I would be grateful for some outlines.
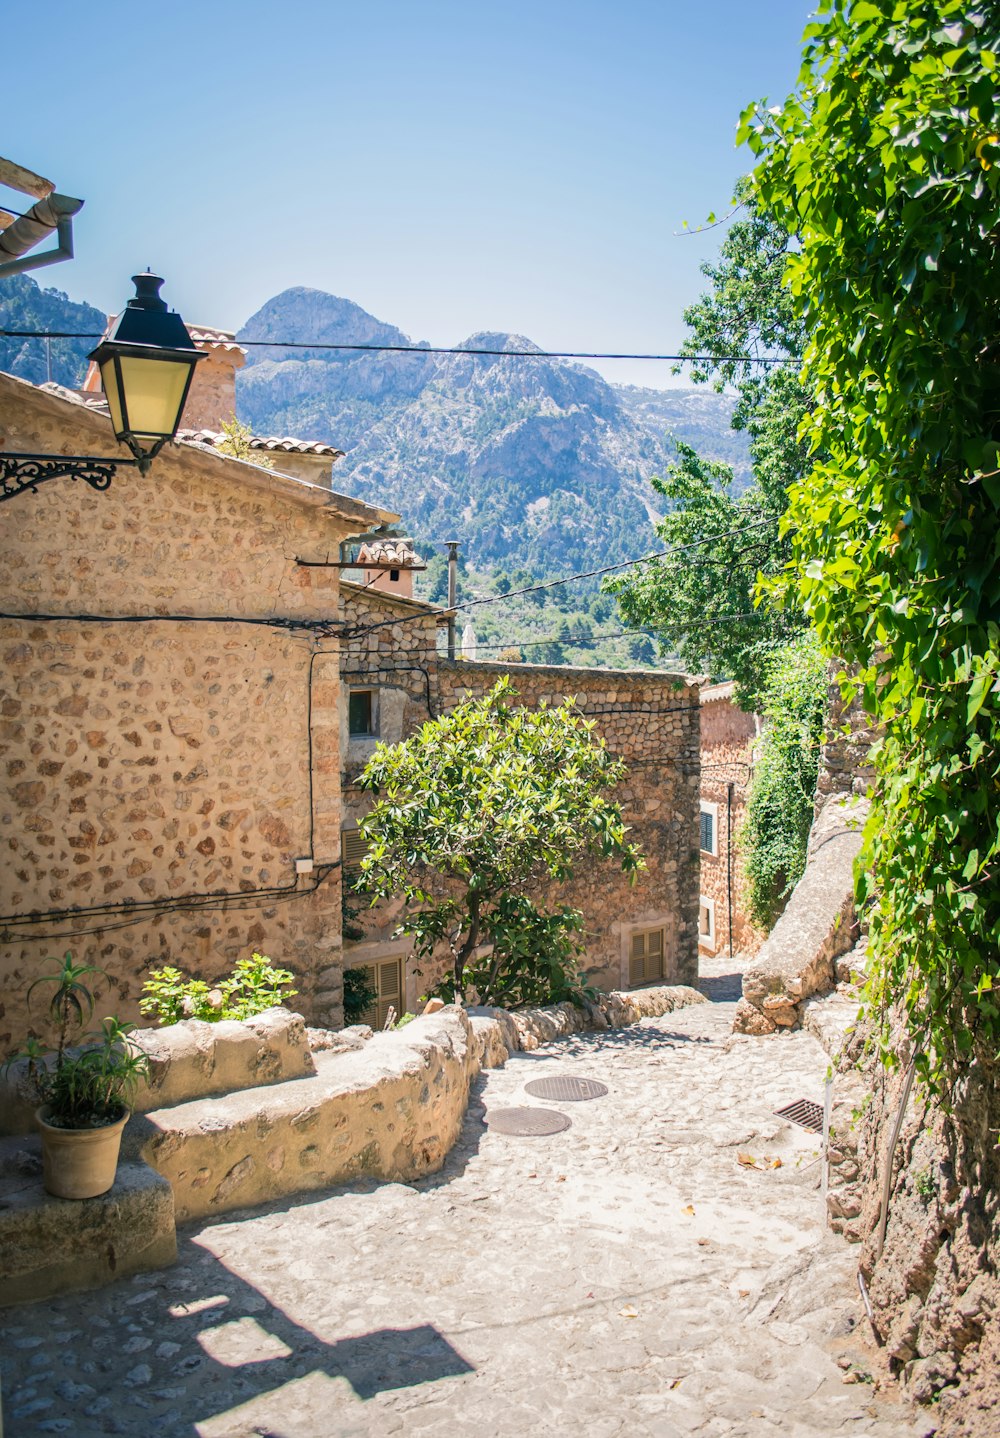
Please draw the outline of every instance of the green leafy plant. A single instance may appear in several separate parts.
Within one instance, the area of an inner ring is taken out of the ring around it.
[[[701,266],[711,289],[683,313],[689,332],[681,352],[698,358],[689,371],[692,380],[737,391],[732,427],[748,434],[753,471],[750,485],[738,486],[730,466],[702,458],[691,445],[676,441],[677,461],[651,482],[667,511],[655,530],[664,547],[682,551],[603,582],[604,591],[615,594],[626,624],[654,629],[663,655],[678,655],[689,671],[736,679],[740,704],[756,708],[771,655],[806,625],[800,604],[754,601],[759,574],[776,575],[788,561],[792,543],[779,524],[788,504],[788,489],[808,469],[809,451],[797,432],[809,398],[795,367],[779,363],[762,366],[753,361],[764,354],[777,360],[801,351],[805,326],[782,279],[791,239],[784,225],[769,212],[754,184],[744,180],[737,189],[738,216],[728,228],[718,262]]]
[[[569,1000],[576,1001],[597,996],[579,969],[579,958],[584,951],[578,936],[583,932],[583,918],[578,910],[563,906],[549,914],[539,909],[524,894],[501,895],[494,909],[483,918],[483,938],[493,947],[481,957],[475,956],[464,969],[465,990],[473,989],[483,1002],[514,1008]],[[437,996],[447,998],[455,991],[452,978],[445,978],[434,991]]]
[[[571,703],[529,710],[516,704],[516,690],[506,676],[483,698],[465,702],[398,746],[379,745],[359,781],[378,797],[360,828],[370,848],[361,864],[362,879],[373,901],[399,897],[405,906],[400,931],[413,937],[417,961],[449,955],[450,975],[440,987],[443,996],[462,1002],[473,985],[481,1002],[493,1002],[519,967],[521,992],[530,977],[541,993],[554,974],[544,951],[543,936],[550,935],[563,955],[571,953],[562,940],[573,928],[564,909],[547,915],[527,897],[542,882],[568,880],[577,858],[587,853],[614,859],[631,879],[645,866],[640,853],[628,840],[620,809],[604,792],[623,779],[625,768],[593,734],[593,725]],[[492,941],[494,958],[480,965],[476,950]],[[562,965],[554,980],[560,992],[566,987]]]
[[[224,437],[216,447],[219,452],[267,469],[275,469],[275,460],[265,452],[253,447],[252,442],[254,437],[251,429],[243,424],[234,416],[231,421],[221,421],[221,427]]]
[[[254,952],[250,958],[238,960],[232,974],[214,986],[198,979],[188,979],[179,969],[169,966],[152,971],[144,983],[140,1011],[165,1025],[177,1022],[184,1018],[195,1018],[211,1022],[223,1020],[243,1020],[280,1005],[298,992],[291,986],[295,978],[289,970],[274,967],[267,956]]]
[[[343,1002],[345,1021],[348,1025],[356,1024],[362,1021],[364,1016],[377,1002],[378,992],[367,971],[359,966],[343,970]]]
[[[936,1185],[933,1173],[927,1169],[918,1171],[914,1175],[914,1184],[917,1194],[925,1204],[929,1204],[936,1192]]]
[[[772,927],[805,867],[809,831],[811,826],[827,687],[826,663],[815,637],[808,632],[772,655],[765,669],[760,702],[766,725],[755,762],[740,836],[745,880],[745,899],[752,918],[765,929]]]
[[[874,800],[865,835],[857,895],[869,908],[872,967],[866,996],[886,1063],[896,1062],[891,1012],[903,1004],[919,1073],[935,1092],[948,1094],[979,1054],[992,1061],[1000,1047],[1000,556],[996,540],[1000,511],[1000,271],[995,258],[1000,219],[1000,10],[971,0],[826,0],[806,31],[799,91],[782,106],[754,105],[743,117],[741,133],[760,159],[753,179],[762,203],[800,243],[787,259],[787,288],[808,335],[802,376],[811,404],[801,432],[816,462],[791,492],[785,526],[793,550],[781,593],[805,608],[829,653],[845,660],[844,694],[857,693],[883,734],[875,756]]]
[[[45,1121],[54,1127],[69,1129],[99,1128],[119,1120],[131,1106],[140,1083],[149,1079],[149,1058],[129,1042],[132,1026],[112,1017],[105,1018],[98,1033],[83,1036],[82,1047],[68,1048],[73,1027],[81,1028],[93,1012],[96,999],[82,979],[91,975],[105,976],[101,970],[92,966],[74,964],[70,952],[52,973],[40,976],[28,989],[28,1002],[39,985],[55,985],[48,1006],[49,1016],[58,1027],[57,1045],[50,1049],[34,1038],[5,1064],[5,1069],[26,1060],[27,1075],[40,1102],[47,1106]]]

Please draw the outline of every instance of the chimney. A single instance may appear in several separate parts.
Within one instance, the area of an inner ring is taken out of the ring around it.
[[[223,422],[231,422],[236,416],[236,371],[245,364],[246,352],[236,341],[234,333],[204,326],[188,325],[187,329],[197,348],[207,354],[208,359],[196,366],[182,421],[185,429],[220,431]],[[85,393],[102,393],[100,372],[93,361],[89,366],[83,389]],[[109,319],[109,329],[117,317],[112,315]]]
[[[357,565],[363,569],[365,587],[408,599],[413,597],[413,572],[423,568],[407,541],[399,539],[369,541],[362,545],[357,555]]]

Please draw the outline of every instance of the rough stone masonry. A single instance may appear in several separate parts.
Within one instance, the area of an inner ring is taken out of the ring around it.
[[[114,992],[100,994],[102,1010],[135,1019],[142,974],[166,962],[211,979],[257,948],[299,975],[299,1003],[312,1018],[340,1020],[340,845],[339,659],[336,642],[271,622],[337,618],[337,571],[296,566],[296,556],[320,557],[385,514],[295,479],[188,445],[166,448],[147,477],[122,467],[104,494],[67,480],[52,481],[9,506],[17,521],[0,529],[0,590],[5,617],[0,625],[0,947],[0,1052],[44,1026],[42,1012],[27,1012],[26,991],[49,957],[67,952],[108,972]],[[93,454],[113,448],[106,418],[72,396],[0,376],[0,442],[12,451]],[[312,857],[313,874],[297,876],[295,859]]]

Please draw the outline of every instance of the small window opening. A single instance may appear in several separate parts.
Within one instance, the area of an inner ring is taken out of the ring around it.
[[[665,931],[661,928],[635,932],[631,936],[629,962],[629,981],[630,987],[661,981],[664,976],[664,965]]]
[[[713,856],[717,855],[716,814],[714,806],[710,807],[703,804],[700,814],[700,848],[702,852]]]
[[[714,901],[703,896],[700,898],[699,915],[699,941],[707,947],[715,947],[715,910]]]
[[[371,736],[375,734],[374,715],[374,696],[372,690],[352,690],[349,695],[349,734],[356,737]]]

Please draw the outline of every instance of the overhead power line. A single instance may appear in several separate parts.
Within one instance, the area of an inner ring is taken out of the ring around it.
[[[236,342],[244,348],[256,348],[459,356],[464,355],[496,358],[590,360],[614,360],[713,364],[736,363],[770,366],[800,363],[800,356],[779,357],[746,355],[675,354],[634,352],[613,352],[547,351],[536,349],[502,349],[463,347],[449,347],[308,341],[262,340],[242,340]],[[19,330],[0,328],[0,337],[27,339],[66,339],[99,340],[102,336],[95,332]]]
[[[618,571],[641,564],[683,553],[717,541],[774,525],[777,521],[772,517],[751,524],[703,537],[686,544],[655,552],[630,560],[511,590],[505,594],[475,598],[455,604],[454,611],[505,602],[524,595]],[[342,631],[342,637],[349,639],[378,630],[408,623],[425,621],[431,616],[426,614],[399,617],[366,625],[348,626]]]

